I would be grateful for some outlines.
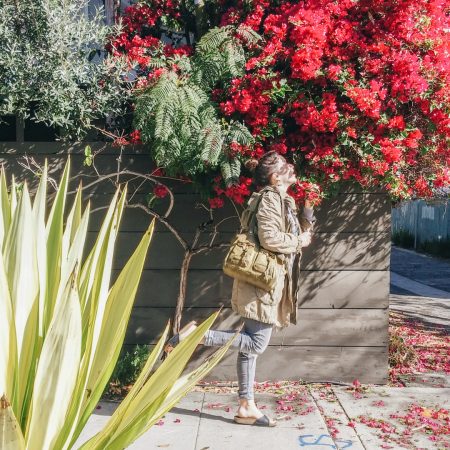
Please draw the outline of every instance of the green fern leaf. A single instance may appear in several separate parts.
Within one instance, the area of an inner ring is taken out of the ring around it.
[[[202,130],[200,137],[201,156],[204,161],[208,161],[212,165],[216,165],[221,154],[224,140],[222,133],[222,129],[218,123],[211,122],[208,126],[205,126]]]
[[[254,138],[246,126],[241,123],[236,121],[232,121],[228,130],[226,140],[228,142],[236,142],[242,145],[250,145],[254,143]]]
[[[222,176],[226,185],[229,186],[238,182],[240,174],[241,168],[241,163],[236,157],[230,161],[223,161],[221,164],[221,168]]]
[[[223,43],[232,39],[232,34],[234,27],[230,25],[222,27],[217,27],[212,29],[201,38],[197,45],[196,50],[200,53],[206,53],[212,51],[217,51]]]
[[[261,41],[262,37],[255,31],[250,27],[245,25],[241,25],[236,29],[236,33],[247,41],[248,44],[252,44],[254,45]]]

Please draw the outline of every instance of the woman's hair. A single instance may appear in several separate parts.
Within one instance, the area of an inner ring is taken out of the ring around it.
[[[271,151],[266,153],[259,159],[251,159],[246,162],[245,167],[254,173],[254,181],[257,186],[266,186],[270,184],[270,178],[273,173],[276,172],[278,164],[282,156],[275,151]]]

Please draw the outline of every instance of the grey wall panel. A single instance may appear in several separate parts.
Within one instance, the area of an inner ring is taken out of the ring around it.
[[[210,212],[204,207],[208,202],[202,202],[200,196],[196,194],[183,194],[179,193],[175,194],[174,205],[167,220],[175,229],[180,231],[194,233],[199,226],[210,220]],[[136,194],[129,201],[134,207],[130,206],[126,208],[119,230],[126,232],[144,232],[147,227],[152,216],[148,214],[142,208],[136,208],[137,205],[142,205],[148,208],[149,194]],[[217,224],[219,232],[236,232],[239,228],[239,219],[235,209],[229,206],[213,211],[214,224],[209,225],[210,229]],[[93,211],[89,226],[89,231],[98,231],[105,215],[105,209],[109,204],[113,196],[102,194],[95,194],[87,198],[85,203],[89,200]],[[157,201],[153,207],[156,212],[161,215],[165,214],[169,207],[169,197]],[[163,224],[158,224],[157,229],[161,231],[167,231],[167,229]]]
[[[49,156],[50,157],[66,157],[68,153],[75,157],[84,154],[85,145],[90,145],[94,152],[99,152],[103,155],[107,155],[111,158],[119,156],[119,149],[105,142],[99,141],[91,141],[72,143],[64,143],[60,141],[54,141],[52,142],[25,142],[21,143],[11,142],[0,142],[0,153],[19,157],[25,154],[41,157]],[[148,154],[147,150],[142,145],[126,146],[122,151],[122,155]]]
[[[391,207],[391,202],[385,194],[370,194],[354,193],[352,194],[339,194],[334,198],[324,200],[321,205],[316,208],[315,215],[317,219],[317,224],[316,231],[321,232],[359,232],[390,231],[390,220],[389,215]]]
[[[302,271],[299,308],[388,308],[389,271]],[[231,295],[232,279],[219,270],[204,270],[194,269],[189,272],[188,278],[186,302],[186,307],[210,307],[229,306]],[[135,303],[137,307],[175,307],[179,286],[179,270],[150,269],[143,272]],[[113,275],[113,280],[118,275],[117,269]]]
[[[389,295],[390,271],[347,271],[349,270],[335,271],[324,270],[316,271],[309,271],[303,270],[301,273],[303,280],[300,292],[299,307],[314,308],[332,308],[336,309],[341,308],[387,308],[389,303]]]
[[[86,166],[84,163],[85,159],[84,155],[76,154],[70,156],[71,162],[71,189],[77,189],[80,180],[84,186],[98,180],[98,175],[103,176],[117,172],[117,158],[120,152],[117,152],[117,156],[109,155],[98,155],[95,160],[95,166]],[[20,155],[9,155],[1,154],[0,160],[0,164],[5,165],[9,174],[14,173],[18,181],[25,179],[29,179],[32,190],[38,182],[37,178],[33,179],[32,173],[21,165],[25,161]],[[37,164],[43,167],[45,159],[48,159],[49,176],[59,181],[63,169],[67,161],[67,155],[38,154],[40,155],[32,155]],[[147,155],[124,155],[121,159],[121,168],[140,173],[151,173],[153,169],[150,159]],[[89,192],[106,193],[115,193],[116,187],[112,181],[104,181],[89,188]],[[142,192],[149,192],[149,185],[141,185],[142,180],[133,180],[129,182],[129,190],[133,191],[138,188]],[[186,188],[180,183],[176,183],[183,188]]]
[[[310,246],[303,250],[302,266],[303,270],[388,270],[390,254],[390,232],[369,232],[367,233],[316,233]],[[184,252],[182,247],[169,232],[156,232],[153,237],[145,265],[145,269],[176,269],[180,267]],[[118,239],[114,264],[115,269],[122,267],[133,252],[142,236],[142,233],[127,233],[123,232]],[[221,269],[227,248],[209,250],[192,258],[191,269]],[[233,237],[233,233],[221,233],[215,239],[215,243],[229,243]],[[89,232],[87,242],[87,250],[91,247],[95,239],[96,232]],[[204,235],[200,241],[199,245],[207,245],[212,235]],[[183,233],[183,237],[192,243],[193,233]]]
[[[327,346],[289,346],[269,345],[265,352],[257,358],[255,382],[287,380],[310,382],[331,382],[352,383],[356,378],[362,383],[384,385],[388,383],[388,358],[387,347],[357,347]],[[236,368],[237,350],[231,348],[215,368],[205,377],[202,381],[237,381]],[[203,348],[199,345],[184,373],[190,372],[200,365],[203,360],[215,351],[213,347]],[[161,360],[155,364],[155,370],[160,366]]]
[[[379,194],[340,194],[335,198],[324,201],[314,212],[317,219],[316,232],[390,232],[390,222],[389,217],[390,203],[385,195]],[[195,194],[183,194],[179,193],[175,195],[174,206],[168,218],[169,223],[177,229],[187,232],[195,232],[198,226],[210,219],[210,214],[201,204],[201,198]],[[112,199],[112,195],[92,194],[89,198],[85,195],[85,201],[89,200],[93,211],[89,227],[90,231],[98,231],[105,214],[105,209]],[[150,219],[149,215],[141,209],[129,208],[125,212],[121,225],[121,231],[128,231],[143,232],[146,228]],[[223,232],[235,232],[239,226],[239,220],[235,209],[229,205],[213,212],[214,224],[219,224],[219,230]],[[129,202],[135,204],[148,205],[149,194],[136,194]],[[165,198],[156,204],[155,209],[159,214],[164,214],[169,206],[169,199]]]
[[[388,383],[388,358],[387,347],[345,347],[337,346],[333,347],[307,346],[269,346],[264,353],[257,358],[256,375],[256,382],[283,380],[303,380],[309,382],[331,381],[351,383],[357,378],[361,383],[382,384]],[[230,350],[221,362],[205,377],[204,381],[236,380],[236,351]],[[201,352],[192,361],[186,370],[191,370],[198,365],[204,357]],[[212,349],[208,349],[204,354],[209,354]]]
[[[340,310],[326,309],[300,309],[298,313],[298,321],[296,325],[290,325],[284,329],[274,333],[271,340],[271,344],[336,346],[378,346],[387,345],[387,339],[388,309],[345,309]],[[161,334],[165,325],[174,313],[174,308],[138,308],[134,308],[128,329],[126,343],[131,344],[154,344]],[[241,318],[229,308],[223,308],[213,328],[224,330],[234,329],[241,322]],[[186,308],[183,323],[194,319],[200,321],[204,320],[217,310],[217,308]]]
[[[368,232],[366,233],[315,233],[312,240],[311,244],[303,250],[302,267],[305,270],[388,270],[390,257],[390,232]]]

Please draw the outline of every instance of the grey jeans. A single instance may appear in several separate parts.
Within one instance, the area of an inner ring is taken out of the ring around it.
[[[272,332],[273,325],[265,323],[248,318],[243,318],[244,322],[244,326],[242,330],[233,342],[231,346],[239,348],[237,360],[237,371],[239,388],[238,392],[239,398],[254,400],[254,395],[253,386],[255,378],[256,357],[260,354],[262,354],[268,345]],[[204,346],[223,346],[236,332],[236,330],[228,330],[224,331],[214,330],[208,330],[205,336]]]

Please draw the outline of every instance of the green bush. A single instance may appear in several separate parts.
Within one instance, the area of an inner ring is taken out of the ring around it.
[[[414,246],[414,235],[408,231],[406,230],[401,230],[394,232],[392,235],[392,242],[396,245],[406,248],[413,248]]]
[[[420,243],[418,250],[427,253],[445,258],[450,258],[450,237],[445,239],[435,240],[428,240]]]
[[[148,357],[150,350],[148,345],[137,345],[130,351],[123,351],[118,361],[111,378],[111,382],[117,385],[124,386],[129,385],[134,383],[139,375]]]
[[[419,252],[427,253],[428,254],[450,259],[450,236],[444,239],[440,239],[426,240],[422,242],[418,242],[416,250]],[[414,235],[407,230],[400,230],[393,233],[391,239],[393,244],[403,248],[414,249]]]
[[[60,129],[61,137],[69,139],[79,139],[84,137],[92,124],[113,115],[124,114],[129,96],[129,83],[123,81],[128,67],[123,58],[116,58],[106,53],[109,37],[120,33],[119,25],[108,26],[104,24],[103,8],[98,9],[91,18],[86,15],[88,0],[22,0],[18,2],[0,2],[0,101],[0,115],[14,115]]]

